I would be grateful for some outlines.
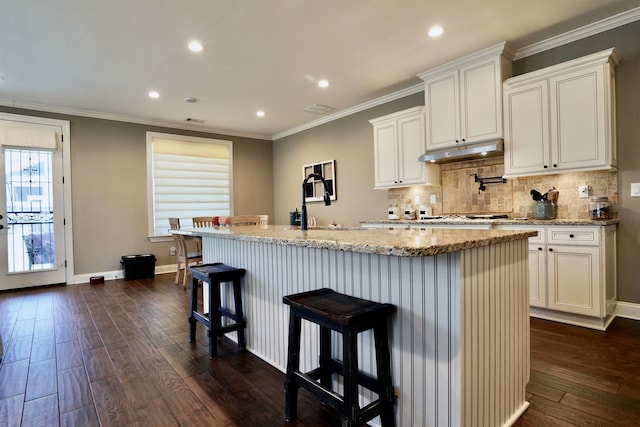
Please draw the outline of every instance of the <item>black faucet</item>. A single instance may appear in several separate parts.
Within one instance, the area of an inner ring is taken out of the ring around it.
[[[302,201],[300,221],[301,230],[308,230],[307,213],[305,191],[305,186],[310,179],[312,178],[321,180],[324,186],[324,195],[323,197],[325,205],[327,206],[331,205],[329,188],[327,183],[322,175],[316,173],[312,173],[305,178],[302,183]]]

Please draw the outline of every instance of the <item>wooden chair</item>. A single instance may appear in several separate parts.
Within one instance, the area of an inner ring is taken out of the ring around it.
[[[237,216],[230,216],[221,218],[220,223],[231,226],[262,225],[268,225],[268,215],[239,215]]]
[[[193,223],[193,227],[198,228],[209,227],[213,227],[213,216],[207,216],[205,217],[193,217],[192,219]]]
[[[186,236],[178,234],[172,234],[175,242],[177,259],[177,268],[175,280],[175,284],[179,284],[180,274],[184,270],[183,281],[183,289],[187,289],[189,271],[188,266],[202,263],[202,253],[200,249],[199,240],[198,242],[196,250],[189,252]],[[180,222],[179,218],[169,218],[170,228],[173,229],[180,229]]]

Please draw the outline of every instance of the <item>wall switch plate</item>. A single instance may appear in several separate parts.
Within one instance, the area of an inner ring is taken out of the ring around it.
[[[437,195],[433,194],[431,195],[430,196],[430,204],[436,204],[437,202],[436,196]]]
[[[587,185],[582,185],[580,186],[579,187],[579,198],[588,198],[589,196],[589,186]]]
[[[630,186],[630,196],[633,197],[640,197],[640,183],[631,183]]]

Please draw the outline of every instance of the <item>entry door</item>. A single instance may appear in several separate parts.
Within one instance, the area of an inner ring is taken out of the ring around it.
[[[7,120],[0,119],[0,175],[4,183],[0,189],[0,290],[21,288],[66,282],[63,181],[63,126],[59,125]]]

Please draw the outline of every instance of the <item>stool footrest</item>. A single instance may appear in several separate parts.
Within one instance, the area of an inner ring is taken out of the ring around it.
[[[299,386],[302,386],[317,397],[334,408],[339,410],[343,408],[344,400],[342,396],[335,392],[328,390],[318,383],[311,377],[306,374],[299,372],[294,372],[295,380]]]

